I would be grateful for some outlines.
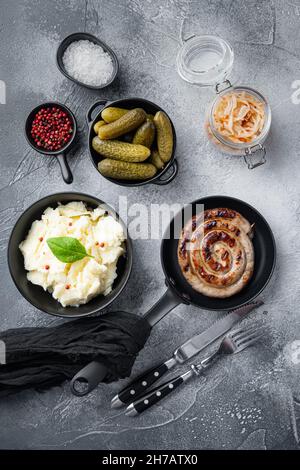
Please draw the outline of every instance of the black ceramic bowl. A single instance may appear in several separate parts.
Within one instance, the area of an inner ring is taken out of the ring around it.
[[[80,193],[72,192],[60,193],[47,196],[36,202],[27,209],[23,213],[16,223],[13,229],[9,240],[8,249],[8,263],[11,276],[16,286],[25,299],[38,309],[52,315],[69,318],[77,318],[87,316],[98,312],[106,307],[114,301],[122,291],[128,280],[131,272],[132,264],[132,245],[125,225],[112,208],[102,201],[92,196]],[[100,205],[111,214],[121,223],[127,236],[126,245],[126,255],[119,258],[117,269],[117,277],[114,283],[112,292],[106,296],[100,295],[94,298],[86,304],[78,307],[64,307],[57,301],[52,296],[49,292],[45,291],[39,286],[33,284],[27,280],[27,272],[24,267],[24,260],[19,245],[26,237],[33,221],[40,219],[42,214],[47,207],[57,207],[58,202],[67,203],[73,201],[83,201],[88,207],[95,208]]]
[[[47,157],[52,156],[56,157],[58,161],[60,166],[63,179],[68,184],[72,183],[73,179],[73,176],[71,171],[66,157],[67,151],[69,151],[74,144],[77,131],[77,125],[75,117],[73,113],[64,105],[60,103],[56,102],[47,102],[39,105],[32,110],[28,116],[25,123],[25,135],[28,142],[33,149]],[[51,151],[37,146],[33,139],[31,135],[31,130],[33,121],[37,113],[40,109],[49,107],[53,107],[53,106],[57,107],[66,113],[71,120],[73,124],[73,134],[71,138],[64,147],[56,151]]]
[[[96,135],[93,128],[95,123],[99,120],[101,120],[101,112],[108,107],[118,107],[127,109],[142,108],[149,114],[155,115],[157,111],[162,111],[167,114],[162,108],[150,101],[140,98],[129,98],[113,101],[103,100],[99,100],[92,105],[87,114],[87,122],[89,126],[89,134],[88,141],[90,157],[94,166],[99,174],[98,165],[102,158],[100,154],[95,151],[92,146],[92,140]],[[171,182],[176,177],[178,170],[178,164],[175,158],[176,142],[176,134],[174,126],[169,116],[173,132],[173,152],[170,160],[160,172],[159,170],[154,177],[142,181],[138,180],[120,180],[106,177],[106,179],[116,184],[129,187],[141,186],[151,183],[159,185],[165,185]]]
[[[90,89],[99,90],[108,86],[114,81],[118,73],[119,69],[119,65],[117,57],[113,50],[109,47],[103,42],[96,37],[91,34],[83,32],[77,32],[79,33],[74,33],[66,37],[60,44],[57,50],[56,58],[58,67],[62,74],[72,81],[80,85]],[[97,45],[101,46],[104,51],[109,54],[112,60],[113,64],[113,72],[109,80],[104,84],[100,86],[96,86],[88,85],[84,83],[79,81],[67,73],[63,63],[63,56],[65,51],[70,44],[75,41],[79,41],[80,40],[87,40]]]

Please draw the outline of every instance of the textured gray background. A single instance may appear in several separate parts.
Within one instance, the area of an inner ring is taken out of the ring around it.
[[[254,319],[263,318],[270,329],[264,343],[231,360],[221,362],[203,378],[194,381],[160,406],[136,419],[131,419],[118,412],[110,410],[110,399],[124,384],[101,385],[86,398],[76,398],[71,395],[67,384],[42,394],[31,391],[0,401],[0,448],[73,449],[81,448],[114,449],[179,449],[208,448],[245,449],[298,448],[300,432],[300,362],[299,283],[300,269],[299,141],[300,107],[291,102],[292,83],[300,77],[300,0],[282,1],[224,1],[131,0],[80,1],[0,0],[0,78],[7,83],[7,105],[0,105],[1,157],[0,189],[1,330],[10,327],[52,325],[60,321],[35,310],[19,294],[11,281],[6,264],[6,251],[9,234],[17,218],[28,205],[47,194],[70,189],[95,194],[117,208],[119,195],[127,196],[130,202],[188,202],[202,196],[222,193],[243,199],[253,205],[266,217],[274,231],[278,249],[278,263],[273,279],[263,295],[266,306],[254,315]],[[268,164],[249,172],[241,159],[218,154],[207,142],[202,129],[205,108],[213,97],[213,90],[196,88],[182,81],[176,73],[176,59],[181,33],[186,37],[193,33],[217,33],[232,43],[235,52],[234,79],[258,89],[269,98],[273,112],[272,134],[268,140]],[[177,130],[180,171],[178,177],[167,187],[150,186],[128,189],[112,185],[100,177],[92,166],[87,153],[84,114],[97,97],[115,99],[129,96],[140,96],[157,102],[171,115]],[[72,187],[63,184],[57,163],[42,157],[29,148],[23,135],[24,121],[29,111],[39,103],[49,99],[64,102],[73,110],[79,120],[82,145],[69,160],[75,176]],[[55,51],[60,41],[68,34],[83,30],[93,33],[110,45],[119,56],[121,71],[116,83],[99,93],[85,90],[65,79],[56,68]],[[135,312],[145,312],[164,291],[164,280],[159,258],[160,240],[134,242],[135,261],[132,276],[127,287],[111,309],[123,308]],[[149,342],[137,361],[134,372],[139,372],[154,362],[167,357],[173,349],[192,334],[209,326],[219,315],[181,305],[165,318],[154,331]]]

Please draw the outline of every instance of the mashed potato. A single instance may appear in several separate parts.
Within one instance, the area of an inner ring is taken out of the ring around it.
[[[87,210],[83,202],[71,202],[65,205],[60,205],[55,209],[47,208],[42,216],[41,220],[34,221],[26,238],[19,247],[24,257],[24,263],[28,280],[34,284],[38,285],[49,291],[55,299],[59,301],[63,307],[70,306],[78,306],[86,303],[99,294],[107,295],[111,292],[113,283],[117,276],[116,267],[118,259],[124,252],[124,244],[125,236],[121,224],[105,212],[103,208],[99,207],[92,211]],[[47,244],[47,239],[54,237],[67,237],[77,238],[93,258],[88,257],[70,264],[59,261],[54,255]]]

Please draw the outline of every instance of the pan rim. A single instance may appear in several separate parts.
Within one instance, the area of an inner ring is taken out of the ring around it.
[[[248,304],[258,297],[268,285],[273,275],[276,266],[277,258],[277,252],[275,238],[272,230],[268,222],[262,214],[250,204],[238,198],[224,195],[214,195],[212,196],[207,196],[194,200],[189,204],[194,205],[208,199],[211,200],[221,198],[230,201],[234,201],[247,207],[254,212],[255,212],[265,225],[269,232],[272,243],[273,258],[270,272],[263,286],[254,294],[248,299],[237,304],[229,309],[226,307],[219,307],[217,308],[213,307],[201,306],[190,299],[185,298],[184,293],[180,292],[176,286],[176,281],[174,285],[170,280],[170,276],[167,272],[163,258],[164,245],[166,240],[165,236],[174,220],[183,209],[177,213],[175,215],[166,229],[162,238],[160,250],[160,255],[161,263],[167,287],[177,294],[183,303],[187,303],[201,309],[211,311],[223,311],[234,310]],[[183,280],[189,285],[185,279]],[[213,296],[211,299],[214,300]]]

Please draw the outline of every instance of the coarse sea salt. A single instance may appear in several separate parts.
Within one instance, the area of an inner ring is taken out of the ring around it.
[[[101,86],[108,83],[113,73],[113,62],[110,55],[104,51],[102,47],[88,40],[79,40],[71,43],[67,48],[62,58],[65,69],[68,74],[77,80],[87,85],[96,86]]]

